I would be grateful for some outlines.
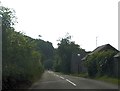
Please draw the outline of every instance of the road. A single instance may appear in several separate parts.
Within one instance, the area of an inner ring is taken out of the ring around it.
[[[33,84],[30,88],[31,89],[118,89],[118,86],[116,85],[111,84],[100,81],[92,80],[93,79],[88,79],[80,77],[71,76],[67,75],[62,75],[58,73],[56,73],[52,71],[45,71],[41,79],[37,82]]]

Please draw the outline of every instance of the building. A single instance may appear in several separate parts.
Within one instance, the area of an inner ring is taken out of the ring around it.
[[[85,56],[82,60],[86,60],[87,56],[89,56],[97,52],[107,51],[108,50],[112,50],[118,52],[120,52],[118,50],[109,44],[105,44],[105,45],[100,46],[93,50],[92,52],[88,53],[89,54]]]
[[[117,55],[113,56],[113,59],[111,61],[112,64],[111,64],[113,68],[108,68],[112,70],[111,71],[114,73],[111,75],[116,76],[118,76],[120,73],[119,71],[118,73],[118,65],[120,64],[119,60],[120,60],[120,52],[115,48],[109,44],[106,44],[98,47],[90,53],[87,55],[82,59],[84,61],[88,59],[86,58],[94,54],[95,53],[109,50],[115,51],[115,52],[119,54],[115,54]],[[118,53],[118,52],[119,52],[119,53]]]
[[[109,44],[106,44],[98,47],[89,54],[90,55],[94,54],[94,53],[103,51],[112,50],[118,52],[120,52],[118,50]]]

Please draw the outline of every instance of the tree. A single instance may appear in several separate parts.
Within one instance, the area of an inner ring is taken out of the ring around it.
[[[59,68],[59,71],[66,73],[70,73],[71,71],[70,72],[71,66],[71,58],[73,53],[80,53],[80,52],[85,50],[81,49],[79,45],[74,43],[75,42],[71,41],[71,37],[68,33],[65,37],[66,38],[62,38],[60,41],[59,39],[60,43],[58,43],[58,49],[56,51],[56,55],[54,59],[54,69],[58,71]]]
[[[8,8],[2,7],[0,10],[0,14],[2,17],[2,36],[3,34],[2,39],[3,43],[2,48],[3,46],[2,51],[3,54],[2,59],[2,77],[3,75],[2,82],[3,90],[5,89],[9,89],[18,88],[21,84],[25,84],[30,85],[37,79],[40,77],[44,70],[43,64],[42,63],[43,59],[42,58],[42,54],[41,52],[36,50],[36,44],[37,44],[35,40],[29,37],[24,35],[24,34],[20,32],[16,32],[13,30],[15,30],[13,26],[15,22],[14,21],[14,12],[12,12],[12,10]]]
[[[54,48],[51,42],[42,40],[40,39],[35,39],[36,43],[36,50],[40,51],[41,52],[43,56],[44,62],[43,62],[45,69],[52,69],[53,63],[54,49]]]

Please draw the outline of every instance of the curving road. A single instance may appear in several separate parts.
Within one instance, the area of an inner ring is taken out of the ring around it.
[[[56,73],[52,71],[45,71],[41,79],[37,82],[32,85],[30,89],[118,89],[118,86],[111,84],[100,81],[92,80],[93,79],[88,79],[80,77],[71,76],[67,75],[62,75],[58,73]]]

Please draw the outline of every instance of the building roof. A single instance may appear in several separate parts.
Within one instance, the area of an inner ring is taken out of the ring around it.
[[[109,44],[105,44],[105,45],[100,46],[95,49],[81,60],[85,60],[89,54],[90,55],[91,55],[97,52],[99,52],[109,50],[113,50],[119,52],[118,50]]]
[[[102,51],[109,50],[113,50],[119,52],[118,50],[109,44],[106,44],[98,47],[94,50],[93,50],[91,54]]]
[[[115,58],[120,57],[120,52],[118,53],[113,57],[117,57]]]

